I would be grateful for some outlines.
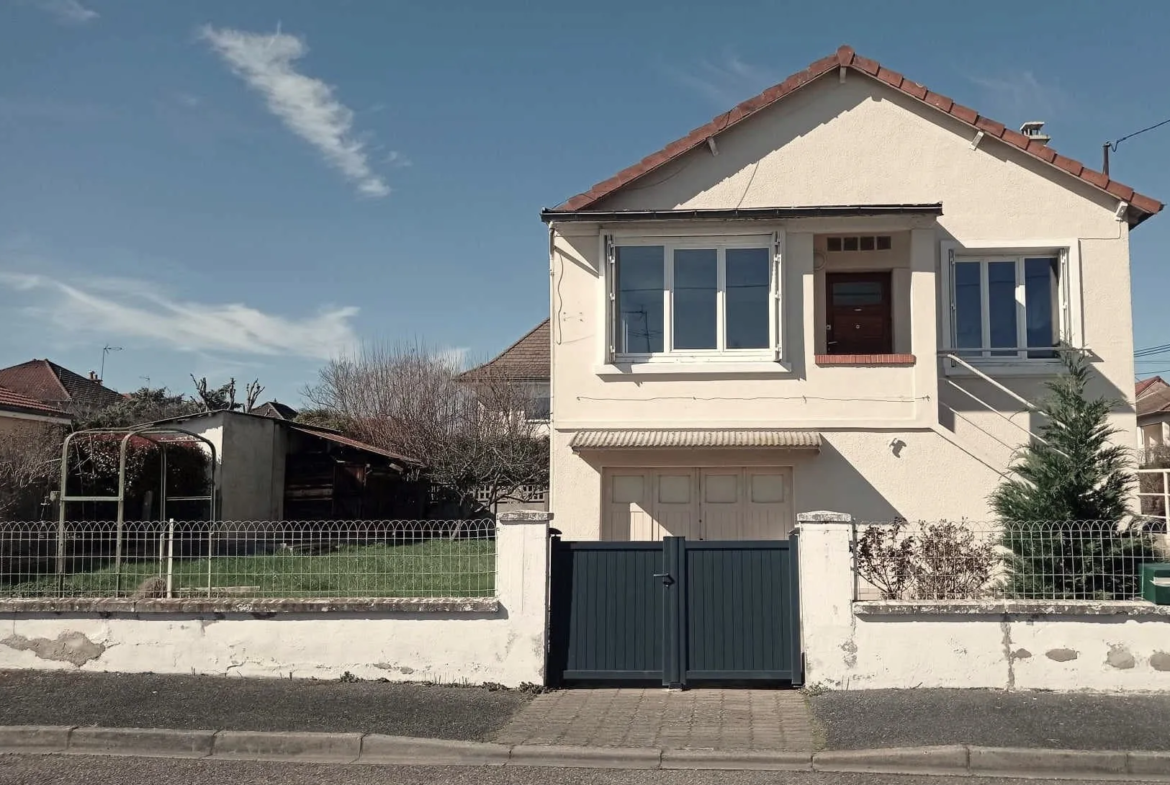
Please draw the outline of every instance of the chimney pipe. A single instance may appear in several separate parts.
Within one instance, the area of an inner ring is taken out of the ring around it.
[[[1022,124],[1020,128],[1020,133],[1032,140],[1038,141],[1046,145],[1052,138],[1043,132],[1044,121],[1027,121]]]

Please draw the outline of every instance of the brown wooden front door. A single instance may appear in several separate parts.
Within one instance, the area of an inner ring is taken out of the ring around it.
[[[888,354],[893,352],[892,319],[892,308],[890,292],[890,272],[878,273],[831,273],[826,275],[827,301],[827,350],[829,354]]]

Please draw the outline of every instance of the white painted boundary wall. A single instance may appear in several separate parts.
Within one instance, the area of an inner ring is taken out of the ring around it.
[[[823,512],[798,515],[803,642],[806,659],[805,683],[837,689],[863,689],[927,687],[1170,692],[1170,609],[1141,602],[871,602],[853,603],[854,585],[850,547],[853,526],[849,515]]]
[[[29,614],[0,610],[0,669],[55,669],[88,671],[178,673],[332,679],[347,673],[370,679],[494,682],[512,687],[544,682],[548,561],[548,512],[521,512],[501,514],[497,546],[497,600],[466,600],[407,602],[406,606],[434,605],[425,612],[375,611],[359,613],[151,613],[54,613]]]

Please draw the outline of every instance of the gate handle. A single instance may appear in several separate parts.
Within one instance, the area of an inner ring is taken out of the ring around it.
[[[652,575],[652,577],[657,578],[663,579],[663,584],[667,586],[671,585],[675,582],[672,576],[668,573],[657,573]]]

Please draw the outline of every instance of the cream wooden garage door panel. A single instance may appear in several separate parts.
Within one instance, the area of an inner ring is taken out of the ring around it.
[[[793,522],[791,468],[746,467],[734,468],[621,469],[608,472],[604,489],[606,497],[603,537],[610,540],[656,540],[666,536],[683,536],[693,539],[721,540],[784,539],[791,533]]]

